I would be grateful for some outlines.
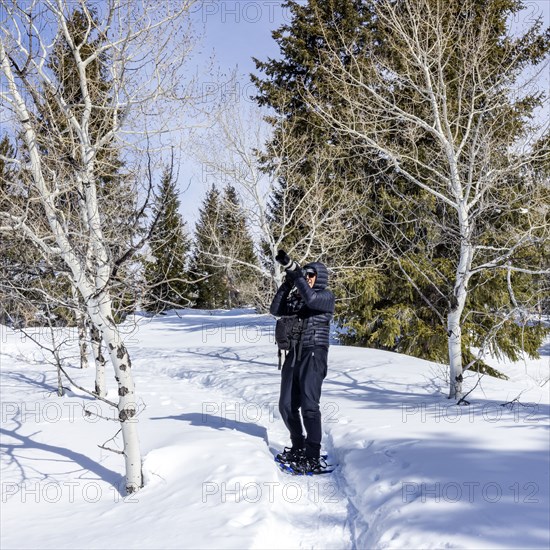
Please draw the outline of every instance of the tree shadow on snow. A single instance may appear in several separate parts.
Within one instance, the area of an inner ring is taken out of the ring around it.
[[[432,394],[425,392],[414,391],[415,387],[408,383],[399,383],[394,380],[390,381],[393,388],[403,388],[401,392],[399,389],[389,389],[382,380],[373,378],[360,381],[348,372],[335,372],[334,374],[330,372],[323,385],[323,398],[328,401],[331,397],[341,399],[342,398],[354,401],[364,402],[364,408],[377,408],[382,409],[398,407],[402,405],[425,402],[433,398],[442,399],[442,394]]]
[[[419,387],[410,383],[399,383],[394,380],[390,382],[392,389],[384,386],[384,382],[377,379],[359,380],[349,373],[337,372],[335,379],[327,378],[323,387],[323,401],[328,402],[332,399],[345,399],[354,402],[361,402],[361,408],[368,409],[401,411],[402,422],[415,417],[451,424],[459,421],[472,422],[481,421],[500,426],[508,419],[507,428],[524,427],[549,430],[550,405],[542,403],[523,402],[521,399],[509,400],[503,397],[502,401],[480,398],[474,393],[468,398],[470,405],[458,405],[434,385],[430,386],[431,391],[413,391]]]
[[[256,360],[252,358],[242,358],[235,350],[235,348],[227,347],[225,348],[219,348],[214,350],[208,351],[192,350],[185,350],[186,354],[218,359],[225,362],[234,362],[240,364],[244,367],[251,364],[272,367],[276,366],[277,362],[277,354],[275,350],[273,358],[274,356],[273,362],[265,362]]]
[[[265,427],[249,422],[245,422],[225,417],[204,413],[184,413],[179,415],[159,417],[152,417],[151,420],[162,420],[169,419],[185,421],[194,426],[206,426],[218,430],[235,430],[254,437],[258,437],[268,444],[268,440],[267,431]],[[227,411],[226,415],[231,416],[231,412]]]
[[[538,351],[541,357],[550,357],[550,340],[546,342],[538,349]]]
[[[17,385],[25,385],[35,389],[43,390],[49,394],[57,392],[58,388],[47,381],[47,373],[41,373],[39,374],[35,373],[35,376],[31,376],[18,372],[6,372],[2,374],[3,384],[10,380],[17,383]]]
[[[3,469],[12,464],[19,472],[19,478],[16,485],[22,485],[29,480],[36,481],[36,477],[40,477],[40,482],[58,482],[57,475],[63,476],[59,482],[63,483],[67,474],[78,475],[78,479],[84,483],[88,483],[99,479],[111,485],[121,496],[125,496],[124,483],[124,477],[116,472],[105,467],[83,454],[73,450],[37,441],[32,437],[37,434],[23,435],[16,431],[23,425],[19,422],[17,428],[11,430],[0,427],[0,449],[4,460]],[[67,470],[60,474],[56,472],[50,473],[38,470],[39,465],[47,462],[61,463],[67,466]],[[36,451],[53,455],[50,457],[35,457]],[[3,475],[4,479],[6,475],[5,469]],[[68,480],[73,483],[74,479]]]

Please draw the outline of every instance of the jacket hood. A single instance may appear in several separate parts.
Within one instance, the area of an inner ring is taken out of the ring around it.
[[[325,289],[328,285],[329,279],[329,275],[328,270],[324,264],[320,262],[312,262],[303,266],[303,269],[312,268],[316,271],[317,275],[313,289],[318,290]]]

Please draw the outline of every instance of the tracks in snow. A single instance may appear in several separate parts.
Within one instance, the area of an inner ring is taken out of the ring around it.
[[[273,459],[275,455],[288,441],[288,435],[277,411],[263,407],[246,398],[243,393],[251,394],[247,388],[230,384],[228,389],[215,380],[215,373],[199,373],[194,369],[190,372],[173,365],[162,374],[202,388],[213,387],[227,398],[223,403],[209,402],[211,411],[226,415],[224,427],[253,435],[265,432],[264,439],[269,452],[268,459],[273,460],[273,467],[277,474],[277,481],[269,483],[266,491],[265,480],[257,479],[258,487],[265,486],[261,498],[268,498],[272,513],[263,523],[253,544],[254,548],[274,547],[283,548],[337,548],[356,549],[355,536],[357,512],[347,495],[348,491],[341,464],[332,474],[324,476],[292,476],[280,471]],[[324,450],[339,463],[341,458],[333,447],[330,432],[325,434]],[[272,404],[277,402],[278,396],[273,394],[267,401]]]

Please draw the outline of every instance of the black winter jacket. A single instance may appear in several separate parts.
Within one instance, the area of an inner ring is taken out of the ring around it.
[[[319,262],[313,262],[306,265],[304,269],[311,267],[317,272],[317,276],[314,287],[310,288],[305,278],[301,276],[296,279],[293,286],[290,282],[283,283],[277,292],[270,307],[270,313],[276,317],[296,315],[301,321],[298,325],[297,331],[293,338],[295,344],[301,344],[302,348],[321,346],[328,349],[330,337],[330,322],[334,313],[335,301],[333,293],[326,288],[328,284],[328,271],[325,265]]]

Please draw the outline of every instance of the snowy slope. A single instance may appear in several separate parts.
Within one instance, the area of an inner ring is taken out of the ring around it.
[[[146,486],[135,496],[123,498],[119,491],[123,473],[121,456],[100,449],[97,445],[118,446],[117,423],[84,414],[83,406],[113,419],[113,412],[72,388],[64,398],[56,397],[56,372],[31,342],[3,327],[0,343],[1,421],[1,548],[340,548],[548,548],[550,544],[549,469],[549,390],[550,344],[545,346],[541,360],[499,366],[511,376],[510,382],[484,378],[471,396],[470,407],[458,407],[445,400],[445,370],[439,365],[397,354],[367,349],[332,346],[321,405],[324,418],[324,448],[338,467],[333,474],[306,479],[280,473],[272,458],[289,440],[277,410],[279,375],[273,335],[273,318],[237,310],[228,312],[183,311],[154,319],[137,317],[127,324],[126,342],[131,351],[141,411],[138,418]],[[93,369],[82,370],[70,367],[76,383],[93,388]],[[466,383],[472,388],[478,379],[473,374]],[[111,398],[117,399],[113,380]]]

